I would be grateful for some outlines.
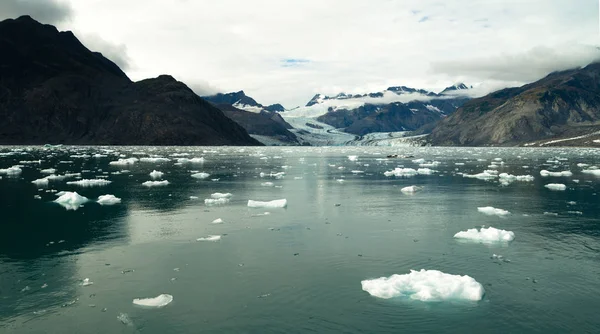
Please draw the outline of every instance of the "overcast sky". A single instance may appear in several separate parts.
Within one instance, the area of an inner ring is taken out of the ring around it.
[[[282,103],[288,108],[305,104],[314,94],[363,93],[379,91],[389,86],[402,85],[438,91],[458,81],[479,86],[482,93],[490,90],[534,81],[550,72],[585,65],[600,58],[599,43],[598,0],[174,0],[0,0],[0,18],[29,14],[41,22],[55,24],[62,30],[73,30],[88,48],[99,51],[122,67],[134,81],[167,73],[186,83],[200,94],[243,90],[262,104]]]

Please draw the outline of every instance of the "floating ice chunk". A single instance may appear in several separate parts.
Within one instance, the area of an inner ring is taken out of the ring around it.
[[[405,187],[401,189],[401,192],[407,194],[412,194],[422,189],[423,188],[419,187],[412,185],[414,186],[411,186]]]
[[[274,186],[273,182],[264,182],[260,184],[262,185],[261,186],[269,187],[273,187]]]
[[[197,241],[217,241],[221,240],[221,235],[208,235],[210,236],[198,238]]]
[[[249,200],[247,206],[253,208],[283,208],[287,207],[287,200],[285,199],[278,199],[280,200],[266,201],[268,202],[259,201]]]
[[[419,175],[431,175],[435,173],[437,171],[427,168],[420,168],[416,170]]]
[[[566,185],[562,184],[558,184],[553,183],[545,185],[545,187],[551,190],[556,191],[565,191],[566,189]]]
[[[552,172],[545,170],[541,170],[539,174],[543,177],[570,177],[574,174],[572,172],[568,171],[556,172]]]
[[[210,175],[210,174],[202,172],[198,173],[196,173],[191,175],[191,177],[199,179],[205,179],[209,177]]]
[[[358,157],[359,156],[353,155],[349,155],[348,158],[348,160],[353,161],[357,161]]]
[[[417,271],[411,270],[410,274],[395,275],[368,280],[361,281],[362,289],[375,297],[386,299],[397,297],[401,297],[426,302],[434,302],[458,300],[465,301],[480,301],[485,293],[483,286],[470,276],[464,276],[448,274],[435,270],[423,270]]]
[[[30,182],[32,183],[39,187],[44,187],[49,185],[49,181],[47,177],[39,179],[37,179]]]
[[[582,163],[578,163],[577,166],[581,168],[586,167],[590,166],[588,165],[590,164]]]
[[[76,192],[61,192],[57,194],[58,198],[53,202],[60,204],[68,210],[78,210],[79,206],[89,201],[86,197],[80,195]]]
[[[66,183],[69,185],[75,185],[85,187],[89,187],[104,186],[109,184],[113,182],[111,181],[110,181],[102,179],[81,179],[83,180],[74,181],[70,181]]]
[[[147,181],[141,184],[147,187],[165,186],[169,184],[170,183],[166,180],[162,180],[164,181]]]
[[[464,239],[483,243],[504,242],[509,242],[513,240],[515,236],[514,232],[510,231],[502,230],[491,227],[487,228],[483,227],[479,231],[476,229],[469,229],[466,231],[462,231],[455,234],[454,238],[460,239]]]
[[[205,199],[204,201],[206,205],[221,205],[229,203],[230,199],[228,198],[218,198],[216,199],[213,198],[209,199]]]
[[[530,175],[513,175],[506,173],[501,173],[499,176],[501,182],[503,181],[508,183],[516,181],[526,182],[530,182],[534,181],[534,177]]]
[[[129,317],[126,313],[121,313],[117,316],[117,320],[118,320],[125,325],[130,326],[132,326],[133,323]]]
[[[419,159],[412,160],[412,162],[416,164],[420,164],[425,162],[425,159],[421,159],[423,158]]]
[[[510,213],[509,211],[488,206],[489,207],[479,207],[477,208],[478,212],[480,212],[487,215],[493,216],[493,215],[501,217],[509,215]]]
[[[418,174],[417,170],[410,168],[396,168],[393,170],[384,172],[384,175],[388,177],[390,176],[403,177],[410,177],[414,176]]]
[[[214,220],[210,223],[215,224],[222,224],[224,221],[220,218]]]
[[[50,169],[44,169],[40,170],[40,173],[45,174],[52,174],[56,173],[56,169],[52,168],[48,168]]]
[[[600,169],[585,169],[587,170],[582,170],[582,172],[586,174],[590,174],[596,176],[600,176]]]
[[[164,174],[165,173],[155,170],[153,170],[149,175],[151,178],[156,179],[161,178]]]
[[[98,203],[101,205],[113,205],[121,203],[121,199],[114,196],[115,195],[108,194],[106,195],[102,195],[98,197],[97,203]]]
[[[137,299],[137,298],[133,300],[133,304],[140,306],[149,307],[159,307],[157,308],[163,307],[167,305],[173,301],[173,296],[168,294],[162,294],[154,298],[149,298]]]
[[[433,162],[428,162],[419,164],[419,167],[435,167],[440,165],[441,163],[438,161],[431,161]]]
[[[484,180],[491,180],[497,178],[497,173],[489,173],[492,171],[487,170],[481,173],[475,174],[469,175],[471,174],[463,174],[463,177],[466,178],[472,178]]]
[[[131,158],[125,159],[121,158],[116,161],[113,161],[109,162],[109,165],[118,166],[125,166],[132,165],[139,161],[139,159],[135,158]]]
[[[91,279],[88,278],[85,278],[82,282],[81,285],[83,286],[87,286],[95,284],[89,280]]]
[[[232,194],[230,193],[213,193],[212,195],[211,193],[211,198],[215,199],[226,198],[231,198],[232,196]]]
[[[165,162],[169,162],[170,160],[170,159],[162,157],[145,157],[138,160],[141,162],[148,162],[152,163]]]
[[[189,198],[192,200],[198,199],[198,197],[196,196],[190,196]]]
[[[22,169],[18,166],[14,166],[4,169],[0,169],[0,174],[2,174],[10,176],[14,176],[19,175],[22,173]]]
[[[358,170],[352,170],[351,173],[355,174],[359,174],[364,173],[364,171]]]
[[[200,163],[204,163],[205,161],[206,160],[202,157],[198,157],[200,158],[194,158],[190,159],[186,158],[181,158],[177,159],[177,162],[180,163],[193,163],[191,164]]]

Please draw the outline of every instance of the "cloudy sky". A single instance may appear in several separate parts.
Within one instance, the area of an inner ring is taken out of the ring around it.
[[[0,0],[0,19],[28,14],[40,21],[56,25],[62,30],[72,30],[92,50],[99,51],[122,67],[132,79],[137,80],[167,73],[186,83],[200,94],[243,90],[263,104],[280,103],[289,108],[306,103],[314,94],[361,93],[379,91],[389,86],[400,85],[436,90],[457,82],[475,85],[481,93],[495,89],[534,81],[552,71],[585,65],[600,58],[599,43],[598,0],[218,0]]]

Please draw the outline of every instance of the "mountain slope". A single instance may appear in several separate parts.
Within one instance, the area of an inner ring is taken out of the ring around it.
[[[134,83],[113,63],[98,53],[91,52],[70,32],[60,32],[53,26],[41,24],[26,15],[15,20],[11,19],[0,22],[0,117],[3,121],[0,125],[0,144],[40,144],[44,143],[142,145],[261,145],[246,133],[244,129],[229,119],[219,110],[193,93],[186,85],[167,75]]]
[[[431,133],[430,142],[435,145],[459,145],[472,146],[495,145],[519,145],[539,141],[588,135],[600,130],[600,63],[595,63],[579,69],[553,73],[538,81],[521,87],[505,89],[467,102],[452,115],[438,124]]]

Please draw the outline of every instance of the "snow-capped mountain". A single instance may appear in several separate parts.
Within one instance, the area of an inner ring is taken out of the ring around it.
[[[203,98],[215,104],[224,104],[231,105],[238,109],[256,113],[260,113],[261,111],[274,112],[282,112],[286,109],[280,104],[276,104],[265,106],[259,103],[251,97],[247,96],[242,89],[242,91],[227,93],[219,93],[215,95],[209,96],[204,96]]]

